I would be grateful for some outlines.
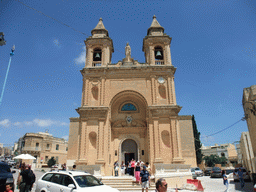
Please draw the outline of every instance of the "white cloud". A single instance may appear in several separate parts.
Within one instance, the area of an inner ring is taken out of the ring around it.
[[[6,127],[10,126],[10,122],[11,123],[9,119],[5,119],[1,121],[0,122],[0,126],[2,126]]]
[[[20,122],[16,122],[15,121],[14,126],[21,126],[23,124]]]
[[[81,65],[81,64],[85,64],[86,54],[86,48],[84,45],[82,51],[80,54],[76,59],[75,57],[75,63]]]
[[[66,140],[70,139],[69,138],[69,136],[68,135],[61,137]]]
[[[31,121],[17,122],[13,123],[14,126],[33,126],[42,127],[59,126],[68,126],[68,123],[54,120],[48,119],[35,119]]]

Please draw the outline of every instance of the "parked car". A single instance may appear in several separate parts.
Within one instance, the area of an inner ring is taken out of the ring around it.
[[[233,178],[233,174],[235,170],[236,169],[227,169],[225,170],[226,172],[226,176],[227,174],[228,178]]]
[[[195,172],[195,168],[191,168],[192,178],[195,179],[197,178],[197,176]]]
[[[196,167],[195,170],[195,174],[198,176],[203,176],[203,171],[198,167]]]
[[[204,175],[207,176],[209,175],[210,177],[212,170],[212,168],[210,167],[206,167],[204,170]]]
[[[214,167],[213,166],[212,171],[210,175],[211,178],[215,178],[213,177],[217,178],[221,178],[222,176],[222,170],[218,167]]]
[[[4,162],[0,162],[0,192],[5,191],[5,188],[6,184],[10,184],[10,187],[11,185],[13,192],[15,187],[14,184],[14,179],[12,173],[15,173],[17,171],[13,171],[11,172],[10,168],[8,164]]]
[[[256,183],[254,186],[254,191],[256,191]]]
[[[247,181],[251,181],[250,177],[249,172],[247,172],[245,168],[241,167],[241,171],[243,172],[243,179]],[[235,168],[235,170],[233,174],[234,181],[239,181],[239,177],[238,174],[239,168]]]
[[[36,192],[61,192],[59,191],[66,192],[74,191],[79,192],[95,192],[99,191],[110,192],[116,192],[120,191],[109,186],[104,185],[101,181],[92,175],[88,173],[77,171],[51,171],[53,172],[48,172],[43,175],[37,182],[36,187]]]

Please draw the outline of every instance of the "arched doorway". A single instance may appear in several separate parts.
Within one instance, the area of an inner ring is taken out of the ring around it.
[[[131,159],[138,160],[138,148],[137,144],[134,140],[130,139],[125,139],[127,140],[124,140],[121,146],[121,161],[127,162],[128,161],[133,160]]]

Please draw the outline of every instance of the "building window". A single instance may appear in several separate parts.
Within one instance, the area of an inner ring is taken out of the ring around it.
[[[56,156],[56,164],[58,164],[58,156]]]
[[[68,147],[66,147],[66,151],[68,151]]]
[[[225,157],[225,154],[223,153],[220,154],[222,155],[220,156]]]
[[[56,150],[59,150],[59,144],[56,144]]]
[[[45,148],[49,149],[50,148],[50,144],[47,144],[47,147]]]
[[[36,143],[36,147],[39,147],[39,143]]]
[[[48,156],[45,156],[45,161],[47,164],[48,160]]]
[[[123,105],[121,109],[121,111],[137,111],[136,107],[132,104],[130,103],[126,103],[128,104]]]

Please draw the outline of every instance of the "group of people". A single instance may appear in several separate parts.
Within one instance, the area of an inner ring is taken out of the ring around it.
[[[32,189],[33,185],[36,180],[36,179],[35,175],[31,169],[31,166],[27,164],[24,163],[20,165],[19,169],[19,173],[17,181],[17,187],[19,188],[20,192],[30,192]],[[13,191],[8,191],[6,188],[6,191],[11,192]]]
[[[121,164],[119,167],[118,161],[115,161],[114,166],[115,176],[118,176],[120,170],[120,175],[122,176],[126,174],[126,175],[130,175],[135,177],[137,183],[140,183],[142,187],[142,192],[143,192],[145,188],[147,192],[150,185],[150,177],[151,171],[150,166],[148,162],[145,163],[141,161],[137,161],[137,163],[133,158],[131,161],[127,161],[126,165],[123,160]]]
[[[226,188],[225,192],[228,192],[229,188],[228,175],[227,175],[225,170],[222,171],[223,183],[226,187]],[[242,191],[243,189],[245,184],[243,176],[243,172],[241,168],[240,167],[236,175],[239,177],[240,184],[241,186]]]
[[[120,174],[120,176],[127,175],[131,175],[135,177],[137,182],[138,180],[139,182],[140,173],[143,169],[143,166],[146,166],[146,169],[150,172],[151,172],[149,163],[147,162],[145,163],[141,161],[137,161],[137,163],[133,158],[131,161],[127,161],[125,165],[124,161],[123,160],[120,166],[119,165],[118,161],[115,161],[114,166],[115,176],[119,176],[119,172]]]

